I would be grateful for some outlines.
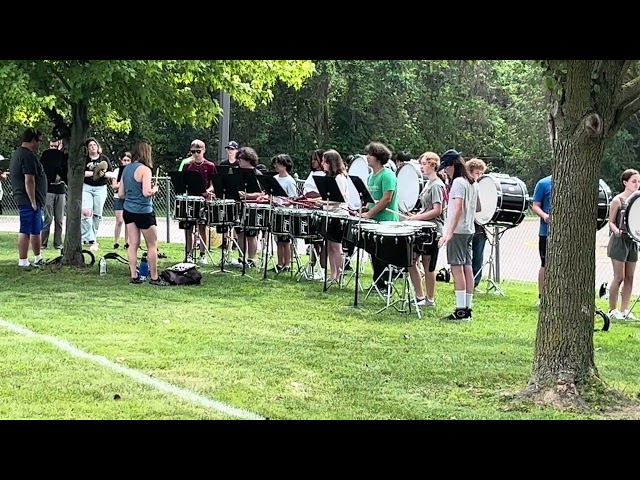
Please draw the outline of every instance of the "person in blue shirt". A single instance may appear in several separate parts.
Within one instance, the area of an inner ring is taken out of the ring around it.
[[[539,252],[541,261],[541,265],[538,276],[538,284],[539,296],[538,305],[544,290],[544,280],[546,260],[547,242],[549,227],[551,205],[552,177],[550,175],[539,180],[534,189],[533,202],[532,211],[540,218],[539,237]]]

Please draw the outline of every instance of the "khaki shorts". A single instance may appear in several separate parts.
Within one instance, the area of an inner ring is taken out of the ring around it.
[[[472,248],[473,234],[453,234],[452,238],[449,241],[446,246],[447,250],[447,260],[450,265],[472,265],[473,248]]]

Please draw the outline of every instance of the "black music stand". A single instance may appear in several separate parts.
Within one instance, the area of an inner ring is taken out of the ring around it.
[[[228,171],[232,175],[236,175],[241,178],[240,182],[242,186],[241,191],[247,193],[255,193],[262,192],[260,185],[257,180],[257,176],[253,168],[230,167]],[[247,252],[248,242],[246,232],[247,232],[243,227],[243,259],[242,276],[246,275]]]
[[[230,175],[226,173],[217,173],[210,176],[216,198],[224,200],[231,199],[239,203],[240,199],[239,191],[244,188],[241,175]],[[224,270],[225,257],[226,253],[226,242],[225,236],[227,227],[232,229],[233,219],[225,219],[226,208],[222,208],[223,218],[221,219],[222,225],[222,244],[221,269],[216,273],[224,273],[229,272]]]
[[[173,171],[168,173],[174,188],[174,190],[177,195],[184,195],[191,196],[202,195],[206,188],[199,172],[195,171]],[[187,250],[187,241],[189,233],[189,227],[191,223],[197,224],[197,219],[190,219],[188,216],[185,220],[185,261],[189,252]],[[195,229],[197,235],[199,236],[199,232]],[[199,241],[205,241],[201,237]]]
[[[326,203],[327,208],[330,201],[333,202],[345,203],[345,200],[337,184],[335,177],[321,176],[312,176],[312,178],[316,184],[321,197]],[[328,242],[327,237],[325,234],[324,242],[325,252],[324,256],[325,260],[325,273],[323,287],[323,292],[327,292],[328,258]],[[325,216],[325,232],[328,232],[329,215]]]
[[[288,197],[286,192],[279,183],[276,178],[270,175],[261,175],[256,177],[256,179],[261,186],[264,192],[269,195],[270,201],[270,207],[273,208],[273,196],[282,197]],[[270,224],[266,234],[266,252],[264,264],[263,280],[267,278],[268,263],[269,257],[269,247],[271,243],[271,234],[272,228]],[[292,238],[292,244],[295,239]]]
[[[356,258],[355,287],[354,302],[353,307],[358,309],[358,290],[360,286],[359,280],[360,262],[360,252],[361,230],[361,217],[363,205],[370,203],[375,203],[367,187],[359,176],[349,176],[358,192],[360,199],[360,205],[358,215],[356,243]]]

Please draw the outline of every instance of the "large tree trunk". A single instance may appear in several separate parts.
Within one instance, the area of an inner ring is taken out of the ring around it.
[[[84,259],[82,253],[81,226],[81,211],[85,166],[85,153],[83,144],[87,137],[89,128],[88,105],[82,101],[73,104],[71,108],[72,118],[71,133],[69,151],[66,229],[62,265],[84,266]]]
[[[535,401],[560,407],[586,407],[580,395],[580,387],[599,377],[595,363],[593,338],[595,301],[595,248],[598,182],[602,157],[609,128],[613,120],[613,105],[619,84],[620,70],[616,73],[614,64],[608,70],[596,61],[568,61],[564,64],[566,76],[560,78],[561,92],[550,112],[549,125],[554,161],[552,172],[552,202],[545,274],[545,289],[540,308],[531,381],[522,396],[533,397]],[[600,79],[607,77],[597,89],[593,88],[594,71],[599,71]]]

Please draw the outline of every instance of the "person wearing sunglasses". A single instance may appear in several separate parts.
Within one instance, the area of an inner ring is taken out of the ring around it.
[[[211,176],[218,172],[214,163],[203,158],[206,150],[204,142],[196,139],[191,143],[190,152],[192,156],[190,161],[183,170],[186,171],[197,171],[201,176],[205,190],[195,195],[203,197],[210,200],[213,196],[213,186]],[[207,264],[206,251],[208,227],[203,223],[198,223],[198,229],[200,241],[199,245],[200,255],[199,260],[201,264]],[[188,253],[186,262],[193,263],[193,238],[194,224],[186,225],[189,230],[189,234],[186,241],[186,249]]]

